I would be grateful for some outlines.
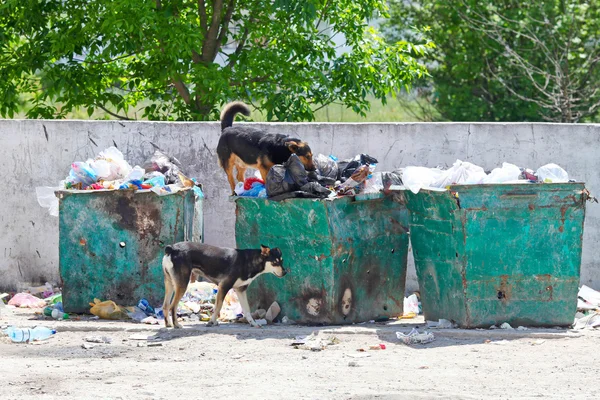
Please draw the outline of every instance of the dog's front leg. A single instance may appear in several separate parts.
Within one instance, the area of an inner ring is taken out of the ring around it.
[[[219,317],[223,302],[226,295],[231,288],[233,284],[225,282],[221,282],[218,287],[218,289],[214,311],[209,322],[208,321],[207,326],[213,326],[218,325],[217,317]]]
[[[246,293],[246,287],[242,288],[234,288],[241,306],[245,318],[251,326],[256,327],[260,327],[255,321],[252,316]]]

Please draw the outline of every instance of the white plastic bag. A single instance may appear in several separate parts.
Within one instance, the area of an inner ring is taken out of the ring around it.
[[[540,181],[547,183],[565,183],[569,181],[568,173],[564,169],[559,166],[555,164],[551,163],[552,164],[547,164],[541,167],[536,171],[536,175]]]
[[[107,180],[113,180],[122,179],[126,177],[130,173],[132,169],[128,162],[124,158],[123,154],[117,148],[113,146],[101,152],[97,158],[97,160],[103,159],[107,161],[110,166],[110,175],[105,178]]]
[[[433,187],[444,188],[453,184],[477,184],[482,183],[486,176],[484,169],[469,162],[464,162],[460,160],[456,160],[452,167],[445,171],[443,173],[437,181],[432,184]]]
[[[410,313],[414,313],[418,315],[419,313],[419,302],[418,297],[414,294],[411,295],[411,296],[404,298],[403,309],[403,314],[406,315]]]
[[[433,183],[440,179],[444,172],[437,168],[431,168],[410,166],[403,169],[402,179],[404,186],[416,194],[423,188],[427,188],[432,187]]]
[[[383,191],[384,187],[383,185],[382,174],[381,172],[376,172],[369,178],[365,181],[365,188],[362,193],[378,193],[382,191]]]
[[[36,193],[38,202],[40,206],[49,209],[49,214],[52,216],[58,217],[59,213],[59,202],[54,192],[60,188],[54,187],[36,187]]]
[[[136,165],[129,173],[127,176],[126,181],[136,181],[141,180],[145,173],[145,170],[139,166]]]
[[[501,168],[495,168],[488,176],[483,179],[483,184],[488,184],[503,183],[513,181],[517,181],[521,173],[520,168],[515,165],[508,163],[504,162]]]

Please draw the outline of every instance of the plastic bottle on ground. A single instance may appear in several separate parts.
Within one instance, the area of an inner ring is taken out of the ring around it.
[[[33,329],[26,328],[26,329],[17,328],[13,326],[11,326],[4,331],[10,338],[14,342],[28,342],[45,340],[51,337],[57,331],[44,327],[37,327]]]

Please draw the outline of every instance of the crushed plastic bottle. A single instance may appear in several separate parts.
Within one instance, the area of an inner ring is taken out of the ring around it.
[[[51,315],[54,319],[59,320],[64,320],[69,319],[69,315],[68,314],[63,312],[56,308],[52,310]]]
[[[40,341],[45,340],[49,338],[56,333],[56,330],[51,329],[44,327],[37,327],[33,329],[25,328],[26,329],[17,328],[13,326],[10,326],[3,332],[8,335],[13,342],[21,343],[26,342]]]

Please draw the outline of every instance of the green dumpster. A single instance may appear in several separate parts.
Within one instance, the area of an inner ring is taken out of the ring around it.
[[[345,324],[387,318],[402,315],[408,246],[408,212],[404,206],[392,200],[391,196],[370,195],[368,196],[346,197],[333,200],[291,199],[279,202],[258,198],[237,198],[236,203],[236,239],[238,248],[258,248],[261,243],[271,247],[279,247],[283,253],[284,265],[290,272],[282,279],[272,275],[262,276],[250,285],[248,295],[252,309],[267,308],[276,300],[282,308],[281,316],[302,324]]]
[[[576,308],[582,249],[582,238],[587,192],[581,182],[560,184],[508,184],[451,186],[447,192],[421,190],[417,195],[405,190],[405,200],[410,213],[410,233],[421,297],[423,311],[427,320],[449,319],[465,328],[488,327],[506,322],[512,325],[547,326],[565,326],[572,325]]]
[[[59,269],[63,287],[63,305],[66,312],[81,313],[89,311],[92,299],[111,300],[122,306],[136,305],[141,298],[145,298],[155,305],[162,304],[164,293],[162,266],[163,249],[166,245],[185,240],[202,240],[201,198],[196,201],[192,190],[184,190],[165,196],[159,196],[150,191],[136,192],[129,190],[113,191],[61,191],[56,193],[59,198]]]

